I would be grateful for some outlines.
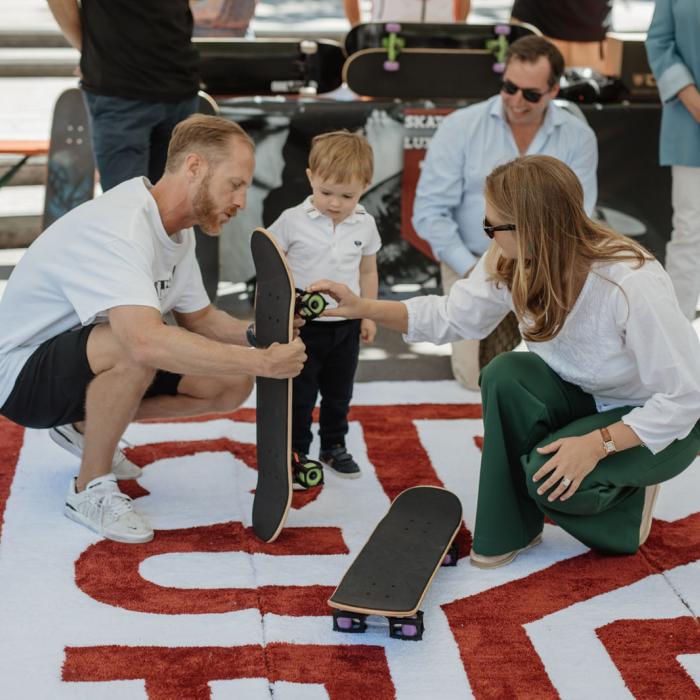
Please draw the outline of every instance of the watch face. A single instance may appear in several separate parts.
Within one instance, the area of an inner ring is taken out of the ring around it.
[[[610,453],[615,452],[615,448],[614,444],[611,440],[610,442],[604,442],[604,446],[607,452]]]

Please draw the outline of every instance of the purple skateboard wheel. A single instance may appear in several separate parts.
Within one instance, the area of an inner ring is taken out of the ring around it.
[[[338,627],[342,629],[351,629],[353,624],[352,618],[346,617],[338,617],[336,620]]]
[[[402,624],[401,627],[401,632],[403,636],[408,637],[412,637],[417,636],[418,632],[417,626],[413,624]]]
[[[511,29],[510,25],[496,25],[494,28],[494,33],[497,35],[502,35],[506,36],[511,33]]]
[[[386,60],[383,65],[384,70],[388,72],[397,72],[400,67],[399,61],[394,61]]]
[[[397,33],[401,31],[401,24],[399,23],[389,23],[385,25],[385,27],[386,31],[390,33]]]
[[[505,63],[499,62],[494,64],[492,68],[494,73],[501,74],[503,74],[505,70]]]

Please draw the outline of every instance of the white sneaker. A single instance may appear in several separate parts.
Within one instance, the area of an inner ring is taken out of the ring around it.
[[[71,479],[66,499],[64,512],[67,517],[109,539],[126,543],[144,543],[152,540],[154,536],[153,530],[143,517],[133,509],[132,499],[120,491],[114,475],[109,474],[94,479],[87,484],[85,489],[78,493],[75,486],[76,478]]]
[[[49,428],[49,436],[54,442],[68,451],[77,457],[81,459],[84,447],[84,436],[71,424]],[[130,479],[136,479],[143,475],[143,470],[138,466],[127,459],[121,449],[117,448],[114,454],[112,462],[112,472],[119,480]]]

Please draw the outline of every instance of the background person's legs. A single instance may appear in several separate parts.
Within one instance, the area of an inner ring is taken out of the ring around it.
[[[515,314],[509,313],[491,334],[482,340],[462,340],[452,343],[451,365],[454,377],[463,387],[475,391],[479,391],[479,376],[481,369],[487,365],[494,357],[502,352],[510,351],[521,342]],[[444,263],[440,264],[443,292],[446,296],[453,285],[461,278],[457,273]]]
[[[455,379],[464,387],[471,390],[479,391],[478,381],[480,369],[479,364],[479,340],[461,340],[452,343],[451,367]],[[461,278],[453,269],[444,263],[440,264],[443,293],[447,296],[455,282]]]
[[[151,132],[162,118],[161,104],[105,96],[84,92],[85,100],[89,111],[92,135],[93,149],[100,177],[100,182],[103,192],[131,178],[149,174]]]
[[[673,232],[666,249],[666,269],[673,283],[681,309],[685,316],[691,320],[695,318],[698,299],[700,295],[700,195],[700,167],[672,166],[672,177]]]
[[[163,175],[167,158],[167,151],[173,129],[180,122],[198,111],[199,97],[195,96],[176,103],[158,103],[162,111],[162,117],[153,127],[150,137],[150,150],[148,168],[145,173],[148,177],[151,183],[155,184]]]

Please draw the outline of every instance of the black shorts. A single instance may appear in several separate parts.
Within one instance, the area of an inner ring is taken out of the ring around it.
[[[28,359],[20,372],[10,395],[0,410],[0,414],[23,426],[31,428],[47,428],[85,420],[85,399],[87,387],[94,377],[88,362],[86,347],[89,334],[95,325],[65,332],[41,344]],[[153,381],[143,398],[163,395],[176,395],[181,375],[158,370]]]

